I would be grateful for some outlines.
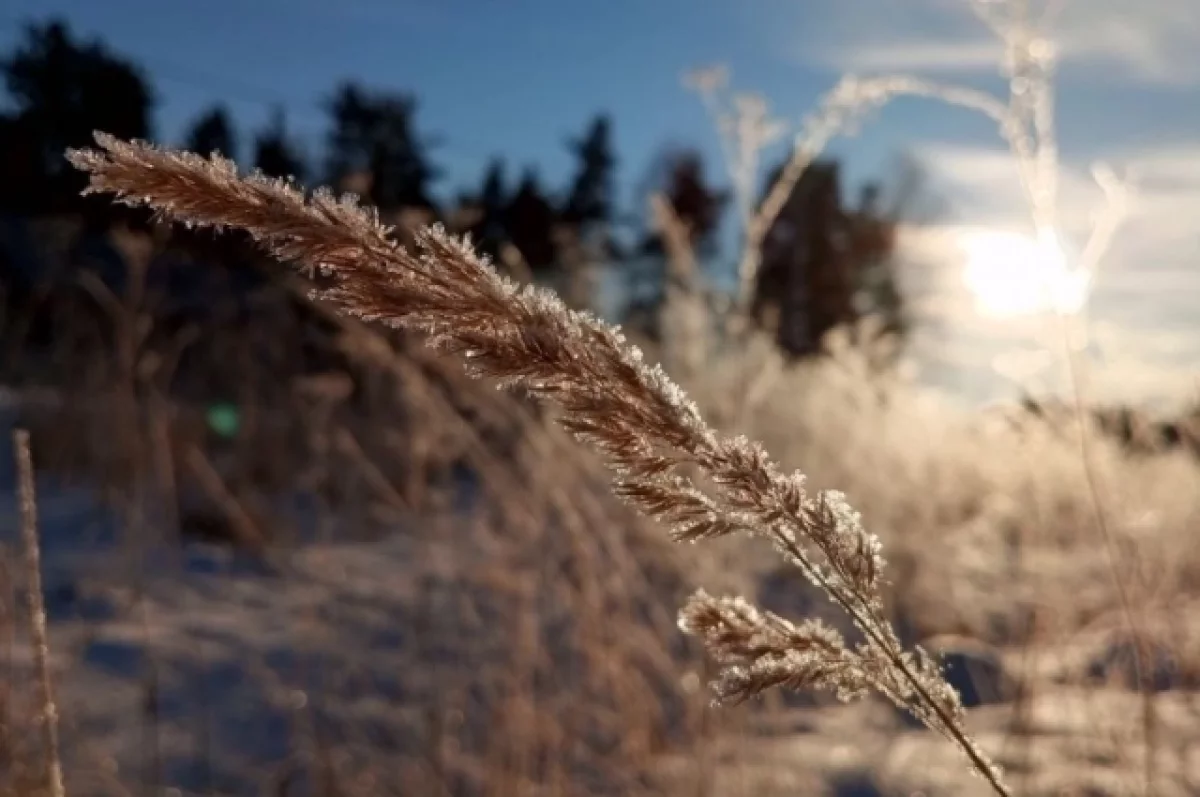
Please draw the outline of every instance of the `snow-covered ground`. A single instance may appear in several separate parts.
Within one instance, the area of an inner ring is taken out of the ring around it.
[[[51,630],[69,785],[74,795],[118,793],[113,784],[154,783],[198,793],[261,793],[263,775],[280,775],[278,768],[297,748],[298,725],[326,712],[314,710],[303,689],[309,678],[331,673],[345,681],[329,717],[404,739],[421,733],[419,719],[386,709],[388,697],[420,683],[397,656],[405,647],[404,629],[418,603],[418,583],[397,576],[412,553],[411,538],[398,536],[376,544],[305,548],[264,563],[217,547],[189,544],[181,552],[153,542],[141,547],[124,539],[116,518],[84,487],[65,487],[44,474],[38,480],[44,583]],[[7,425],[0,452],[0,540],[17,551],[17,514],[10,440]],[[18,643],[16,661],[28,660]]]
[[[410,520],[375,542],[307,544],[257,557],[192,542],[173,547],[152,532],[129,537],[117,517],[91,491],[43,473],[37,478],[44,577],[69,792],[75,797],[118,794],[160,786],[182,794],[324,794],[321,779],[370,794],[434,793],[434,782],[451,783],[459,794],[480,793],[490,767],[488,749],[504,750],[504,705],[518,647],[511,633],[524,605],[497,580],[496,553],[473,546],[470,514]],[[572,715],[588,716],[590,696],[581,688],[572,706],[574,645],[569,610],[550,595],[537,597],[540,645],[554,647],[549,675],[560,683],[534,687],[547,703],[540,708],[570,726]],[[19,549],[10,406],[4,408],[4,439],[0,446],[0,539],[14,555]],[[11,681],[32,695],[29,654],[18,628]],[[592,777],[609,793],[623,793],[618,750],[611,781],[603,771]],[[594,770],[608,752],[566,753],[566,757]]]
[[[376,542],[309,544],[257,559],[222,548],[189,543],[182,550],[149,540],[136,544],[125,538],[119,521],[90,491],[41,473],[38,482],[44,572],[69,791],[75,797],[166,791],[171,794],[439,794],[438,783],[451,783],[455,793],[480,793],[509,762],[504,757],[509,734],[539,734],[552,725],[573,773],[548,793],[631,793],[641,774],[621,771],[627,751],[602,740],[605,709],[590,685],[572,681],[574,647],[532,676],[560,682],[536,687],[542,698],[532,727],[520,723],[531,706],[510,701],[523,597],[496,582],[495,552],[464,546],[468,516],[417,520]],[[986,794],[944,742],[910,726],[877,700],[850,707],[798,703],[777,712],[757,716],[710,747],[663,749],[656,772],[686,794],[739,795],[828,794],[853,797],[881,794]],[[1140,700],[1128,689],[1066,687],[1051,672],[1039,687],[1019,732],[1013,732],[1013,706],[1002,701],[972,709],[971,722],[985,748],[996,752],[1023,794],[1134,794],[1141,790]],[[1158,795],[1200,794],[1200,720],[1191,694],[1167,685],[1154,704],[1162,749],[1154,764]],[[0,541],[15,551],[17,520],[8,405],[0,451]],[[551,595],[540,608],[542,644],[577,631]],[[18,627],[9,675],[18,692],[32,693],[28,652]],[[695,689],[696,676],[684,673],[678,690],[661,689],[664,706]]]

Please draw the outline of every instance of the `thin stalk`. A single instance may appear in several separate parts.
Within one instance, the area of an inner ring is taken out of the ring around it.
[[[41,571],[36,495],[29,433],[19,428],[12,433],[19,481],[18,485],[21,529],[27,575],[27,594],[30,613],[30,628],[41,703],[41,722],[44,748],[47,756],[46,786],[51,797],[65,797],[60,751],[57,706],[55,701],[49,662],[49,646]]]

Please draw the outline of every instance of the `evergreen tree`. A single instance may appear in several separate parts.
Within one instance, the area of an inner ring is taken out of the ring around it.
[[[577,169],[560,211],[560,224],[555,233],[557,271],[552,282],[568,304],[577,308],[591,307],[594,301],[598,266],[624,259],[617,249],[612,230],[615,201],[614,173],[616,164],[611,138],[612,125],[608,115],[600,114],[593,119],[583,137],[568,143],[578,162]]]
[[[703,158],[698,151],[690,149],[671,150],[661,157],[656,165],[650,188],[662,194],[668,201],[676,217],[689,229],[689,242],[698,255],[710,254],[714,248],[722,214],[729,198],[729,193],[715,188],[708,183]],[[658,232],[649,232],[642,241],[642,251],[650,254],[661,254],[664,248]]]
[[[362,178],[367,188],[364,193],[379,207],[390,209],[409,208],[434,209],[435,205],[430,193],[430,185],[439,175],[425,154],[425,145],[413,127],[417,106],[416,100],[409,95],[367,91],[351,82],[342,85],[329,105],[333,126],[329,141],[329,176],[334,185],[346,185],[348,180]]]
[[[205,112],[194,122],[186,136],[184,145],[189,151],[206,156],[214,152],[218,152],[227,159],[237,160],[235,133],[225,106],[217,105]]]
[[[476,209],[477,219],[470,229],[471,234],[480,250],[494,258],[499,256],[501,246],[505,243],[509,236],[506,228],[506,210],[508,199],[505,175],[505,165],[502,159],[496,158],[489,163],[477,194],[470,199]]]
[[[908,315],[893,258],[898,218],[884,211],[881,205],[882,187],[877,183],[870,183],[862,188],[858,206],[851,218],[853,232],[849,240],[854,260],[859,263],[858,290],[858,312],[876,316],[882,323],[882,331],[903,339],[910,330],[911,322]]]
[[[702,155],[693,149],[673,148],[667,150],[656,158],[645,184],[647,194],[658,194],[666,199],[675,217],[688,231],[687,240],[694,264],[715,251],[717,230],[729,194],[709,186]],[[661,338],[660,322],[668,285],[668,250],[660,232],[652,225],[643,235],[638,248],[643,257],[628,261],[623,273],[626,293],[625,324],[656,340]],[[688,292],[698,285],[677,283],[678,287]]]
[[[613,217],[615,191],[614,176],[616,161],[611,140],[612,132],[611,122],[608,116],[601,114],[594,119],[583,137],[570,142],[569,146],[578,161],[578,166],[562,210],[563,221],[583,231],[596,226],[607,226]]]
[[[902,296],[897,285],[893,256],[897,217],[879,209],[880,188],[876,185],[866,185],[857,207],[846,207],[843,200],[840,164],[835,161],[813,163],[801,177],[767,235],[755,287],[754,313],[760,321],[772,327],[779,345],[791,355],[802,356],[819,352],[824,335],[836,327],[852,325],[866,314],[879,316],[886,331],[902,335],[907,328]],[[782,166],[772,175],[772,181],[779,179]]]
[[[282,110],[276,109],[269,125],[256,136],[254,152],[254,167],[270,177],[284,178],[291,177],[300,182],[307,179],[307,168],[303,155],[290,141],[286,131],[286,122]]]
[[[31,25],[26,29],[24,39],[10,56],[0,60],[0,66],[14,111],[0,121],[0,147],[4,148],[3,172],[0,177],[5,206],[36,212],[79,206],[78,194],[87,178],[67,164],[63,154],[67,148],[92,145],[94,130],[102,130],[121,138],[150,138],[153,91],[139,69],[131,62],[110,52],[98,42],[75,42],[65,22],[53,21],[43,25]]]
[[[479,200],[482,208],[484,220],[484,230],[486,234],[498,236],[503,234],[504,216],[504,211],[507,201],[505,174],[505,165],[502,159],[496,158],[491,161],[486,172],[480,190]]]
[[[504,226],[509,238],[534,273],[544,273],[556,265],[557,251],[555,240],[555,229],[559,220],[555,207],[542,188],[536,172],[532,169],[527,169],[514,193],[506,206],[504,214]]]

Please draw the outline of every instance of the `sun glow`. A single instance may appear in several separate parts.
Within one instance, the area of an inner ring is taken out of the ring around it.
[[[1048,311],[1075,313],[1082,309],[1087,300],[1089,285],[1088,275],[1080,269],[1072,269],[1056,236],[1052,233],[1036,238],[1012,232],[991,230],[987,231],[973,231],[963,236],[961,243],[965,256],[963,280],[975,297],[977,308],[983,313],[994,316],[1030,315]]]

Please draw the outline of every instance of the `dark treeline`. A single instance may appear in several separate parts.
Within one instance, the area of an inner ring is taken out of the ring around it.
[[[277,110],[263,130],[242,131],[222,104],[200,112],[180,141],[164,141],[204,154],[219,152],[248,169],[355,192],[376,205],[401,234],[434,219],[473,238],[484,252],[516,278],[552,283],[572,305],[594,303],[594,286],[584,277],[593,266],[614,270],[626,287],[622,320],[654,338],[657,305],[662,301],[664,247],[642,207],[623,212],[617,196],[613,119],[602,113],[583,123],[581,133],[566,142],[576,164],[564,185],[547,186],[532,163],[515,166],[496,156],[474,186],[459,191],[450,201],[438,201],[434,188],[442,176],[433,154],[437,145],[419,129],[417,99],[411,94],[344,82],[326,95],[328,131],[322,152],[307,152],[292,139],[283,110]],[[28,237],[17,233],[18,219],[73,218],[81,224],[73,246],[92,247],[116,225],[145,232],[151,226],[135,212],[78,195],[84,181],[62,158],[65,148],[90,145],[94,129],[125,138],[158,139],[153,123],[156,90],[144,69],[98,42],[80,40],[63,21],[29,25],[14,51],[0,55],[10,110],[0,116],[0,209],[7,232],[0,241],[0,264],[10,302],[24,303],[49,279]],[[780,346],[795,355],[817,351],[823,333],[868,313],[882,314],[890,331],[905,330],[902,302],[890,266],[897,212],[879,205],[879,187],[868,187],[854,206],[846,206],[837,163],[813,167],[801,181],[767,240],[755,304],[755,317],[772,326]],[[644,187],[666,197],[688,232],[693,249],[707,262],[720,259],[717,237],[729,196],[711,183],[711,169],[696,149],[668,149],[655,161]],[[233,273],[255,269],[242,241],[221,242],[195,236],[185,246]],[[196,306],[202,277],[178,274],[169,281],[174,302]],[[115,288],[121,285],[123,253],[116,253],[102,277]],[[67,260],[84,261],[75,250]]]
[[[14,48],[0,57],[6,96],[0,124],[0,384],[102,388],[124,372],[192,406],[214,401],[280,406],[298,381],[328,372],[351,375],[356,402],[375,395],[371,372],[344,352],[338,327],[281,280],[291,275],[237,234],[216,235],[156,224],[145,213],[79,194],[85,180],[62,157],[67,148],[91,145],[93,130],[221,154],[266,174],[357,193],[374,204],[402,238],[418,225],[437,220],[470,237],[513,278],[550,284],[575,306],[595,305],[594,272],[603,268],[624,288],[619,320],[633,332],[655,340],[666,290],[668,249],[650,221],[646,201],[651,191],[666,198],[699,261],[731,270],[739,253],[721,250],[718,234],[732,204],[697,148],[667,147],[653,161],[632,208],[617,197],[614,119],[600,112],[565,141],[575,165],[561,185],[549,185],[534,164],[512,164],[497,155],[473,184],[444,199],[435,142],[420,129],[418,101],[410,94],[345,82],[326,93],[327,135],[319,151],[307,151],[296,142],[281,108],[259,130],[243,130],[222,104],[200,111],[179,140],[163,142],[152,124],[157,93],[144,69],[99,42],[81,40],[62,22],[29,25]],[[894,259],[897,224],[921,214],[920,173],[910,168],[889,186],[866,185],[849,201],[841,164],[826,160],[806,170],[765,238],[751,309],[754,317],[792,357],[818,354],[825,333],[871,314],[902,341],[909,325]],[[1200,450],[1194,418],[1149,437]],[[1140,426],[1122,416],[1105,428],[1129,443]],[[271,449],[255,437],[251,449]]]

